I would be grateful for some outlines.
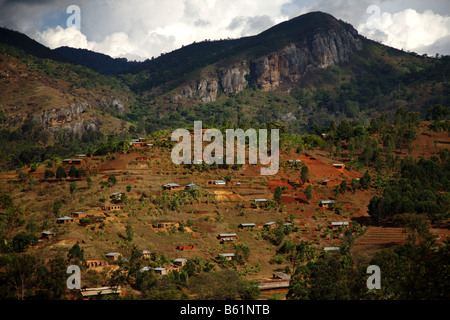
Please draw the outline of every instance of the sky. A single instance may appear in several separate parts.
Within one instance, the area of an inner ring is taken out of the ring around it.
[[[21,32],[52,49],[62,46],[88,49],[115,57],[124,57],[130,60],[142,61],[206,39],[215,40],[255,35],[279,23],[311,11],[320,11],[328,13],[353,25],[358,32],[366,37],[396,48],[421,54],[436,55],[450,55],[450,0],[444,0],[287,0],[91,0],[0,0],[0,26]]]

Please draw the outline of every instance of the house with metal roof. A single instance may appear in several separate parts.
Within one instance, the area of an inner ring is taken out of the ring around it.
[[[181,186],[175,183],[170,183],[163,185],[163,189],[166,190],[170,191],[173,190],[177,190],[181,189]]]
[[[201,186],[199,184],[191,183],[185,186],[185,190],[196,190],[201,188]]]
[[[235,256],[235,254],[233,253],[221,253],[223,254],[219,254],[218,256],[225,259],[226,260],[232,260]]]
[[[119,257],[121,254],[117,252],[113,252],[105,254],[106,258],[108,258],[110,260],[117,261]]]
[[[319,206],[324,208],[328,208],[331,205],[335,203],[335,201],[333,200],[322,200],[321,202],[320,200]]]
[[[74,218],[69,216],[65,216],[63,217],[58,218],[57,217],[56,222],[60,224],[72,223],[74,220]]]
[[[174,260],[174,264],[178,265],[176,266],[181,266],[181,267],[185,265],[187,261],[187,259],[182,258],[178,258]]]
[[[242,229],[245,228],[251,228],[256,226],[256,224],[254,223],[241,223],[238,227]]]
[[[226,233],[222,234],[220,234],[216,237],[219,239],[230,238],[237,239],[237,234],[233,233],[224,234]]]

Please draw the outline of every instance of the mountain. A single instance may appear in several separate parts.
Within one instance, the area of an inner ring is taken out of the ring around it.
[[[323,12],[312,12],[279,24],[257,35],[238,39],[204,41],[192,44],[143,62],[132,62],[81,49],[63,47],[51,50],[22,34],[6,29],[0,29],[0,111],[2,126],[9,132],[4,141],[24,138],[12,132],[31,120],[45,132],[49,132],[51,138],[32,142],[46,146],[50,140],[54,142],[60,130],[77,138],[78,149],[85,148],[84,141],[89,141],[89,149],[97,145],[91,138],[98,142],[114,131],[119,138],[128,135],[144,135],[155,131],[189,126],[196,120],[202,120],[210,126],[266,127],[276,122],[289,133],[305,133],[348,119],[366,125],[373,119],[385,114],[392,120],[399,108],[417,112],[425,118],[428,110],[437,105],[448,106],[450,101],[448,75],[450,60],[447,56],[432,58],[391,48],[361,36],[351,25]],[[4,154],[18,153],[9,148]]]
[[[61,56],[74,63],[82,65],[102,74],[111,75],[119,73],[124,73],[128,71],[132,68],[139,64],[139,62],[135,62],[129,61],[124,58],[111,58],[110,56],[85,49],[80,49],[72,48],[64,46],[52,50],[54,52]]]
[[[207,121],[213,118],[214,124],[222,122],[264,124],[274,121],[284,122],[290,132],[309,132],[312,126],[325,126],[345,118],[356,119],[367,124],[371,119],[387,112],[392,116],[400,106],[425,114],[427,110],[436,104],[449,105],[449,87],[447,77],[450,65],[448,57],[432,58],[391,48],[361,36],[351,25],[322,12],[312,12],[279,24],[255,36],[238,39],[199,42],[192,44],[135,66],[130,73],[120,77],[144,100],[128,114],[130,120],[147,118],[154,128],[163,128],[179,126],[194,119]]]

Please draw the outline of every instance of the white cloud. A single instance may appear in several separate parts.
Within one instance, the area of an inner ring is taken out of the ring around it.
[[[442,39],[450,35],[450,17],[446,17],[432,12],[431,10],[427,10],[422,13],[417,12],[413,9],[408,9],[392,14],[388,12],[380,12],[379,16],[372,15],[370,19],[359,25],[357,28],[360,33],[371,39],[380,41],[384,44],[400,49],[414,51],[420,54],[427,53],[424,49],[432,45]]]
[[[53,47],[66,45],[89,49],[117,57],[124,57],[141,60],[180,48],[181,46],[207,39],[213,40],[254,35],[280,22],[311,11],[322,11],[327,12],[354,25],[361,34],[400,49],[421,51],[440,50],[440,53],[450,54],[447,37],[450,29],[448,24],[450,8],[447,4],[448,0],[428,0],[425,5],[423,0],[363,0],[359,1],[349,0],[206,0],[114,0],[80,1],[81,15],[81,30],[72,30],[65,25],[67,7],[72,4],[73,0],[0,0],[0,25],[7,26],[31,36],[49,47]],[[371,30],[366,9],[373,4],[381,7],[380,21],[381,27]],[[428,7],[435,11],[422,11]]]

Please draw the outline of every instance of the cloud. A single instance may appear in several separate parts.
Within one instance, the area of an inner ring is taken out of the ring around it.
[[[446,17],[432,12],[431,10],[427,10],[422,13],[417,12],[413,9],[407,9],[396,13],[382,12],[378,13],[374,11],[370,18],[357,27],[360,33],[371,39],[380,41],[384,44],[401,49],[414,51],[420,54],[427,53],[427,48],[439,49],[444,49],[443,42],[439,46],[440,40],[450,35],[450,17]],[[447,55],[450,52],[446,51]]]
[[[311,11],[324,11],[350,23],[363,35],[389,45],[407,50],[446,50],[440,52],[450,54],[445,39],[448,29],[448,17],[450,9],[445,0],[430,0],[426,2],[419,0],[363,0],[359,1],[347,0],[212,0],[114,0],[78,1],[81,12],[81,29],[77,31],[67,27],[66,21],[69,16],[66,12],[67,7],[75,3],[71,0],[19,0],[0,0],[0,24],[24,33],[50,47],[61,46],[75,46],[97,51],[111,56],[142,60],[171,51],[196,41],[243,37],[257,34],[283,21]],[[372,4],[380,7],[380,17],[383,21],[382,28],[372,29],[367,21],[372,15],[365,10]],[[430,15],[424,8],[429,8],[434,10]],[[417,20],[416,26],[410,24]]]

